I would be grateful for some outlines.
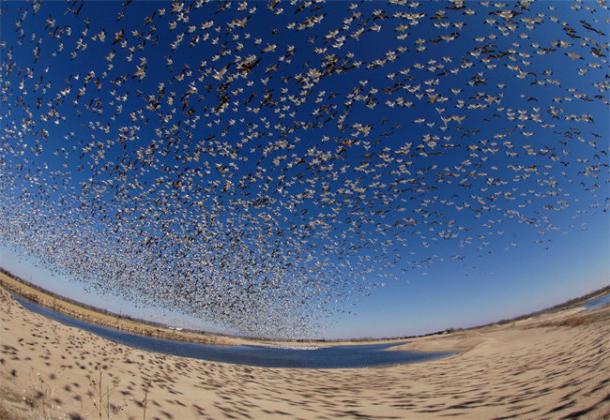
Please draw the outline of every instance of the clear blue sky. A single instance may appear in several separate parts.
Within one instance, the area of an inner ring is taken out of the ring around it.
[[[288,315],[322,324],[310,334],[332,338],[405,335],[483,323],[537,310],[609,284],[608,160],[607,39],[606,11],[589,2],[579,9],[565,2],[540,2],[529,6],[467,3],[468,11],[442,2],[421,2],[419,8],[374,2],[357,5],[341,2],[303,7],[286,4],[271,10],[263,3],[197,6],[136,1],[123,11],[121,2],[87,2],[77,13],[64,3],[29,4],[5,1],[0,30],[3,43],[0,178],[0,265],[50,290],[107,309],[185,326],[233,332],[273,331]],[[246,56],[254,57],[248,72],[241,67]]]

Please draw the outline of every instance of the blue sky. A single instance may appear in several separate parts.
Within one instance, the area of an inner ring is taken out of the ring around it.
[[[591,3],[578,10],[563,2],[543,2],[526,9],[513,2],[504,6],[469,4],[473,13],[426,1],[418,8],[377,3],[289,6],[279,14],[259,3],[219,10],[219,3],[183,8],[157,2],[135,2],[117,19],[122,3],[87,2],[77,16],[60,2],[42,4],[40,11],[22,3],[2,3],[3,94],[0,205],[0,265],[58,293],[115,311],[207,329],[258,332],[292,316],[321,324],[312,334],[333,337],[406,335],[487,322],[539,309],[608,284],[607,170],[608,108],[602,95],[607,59],[607,38],[592,30],[585,21],[602,28],[606,11],[590,11]],[[248,74],[235,69],[248,54],[260,60]],[[321,22],[301,31],[295,28],[321,15]],[[444,116],[463,118],[458,122],[441,123]],[[405,108],[396,105],[402,98],[415,104]],[[364,126],[369,134],[354,133]],[[143,65],[147,74],[135,75]]]
[[[477,266],[451,263],[434,266],[425,274],[417,273],[375,291],[372,295],[351,301],[351,314],[330,319],[325,338],[386,337],[422,334],[447,328],[469,327],[521,315],[557,304],[610,284],[610,268],[608,261],[610,254],[609,238],[610,226],[607,216],[601,214],[585,229],[573,231],[559,239],[547,250],[537,248],[515,249],[476,261]],[[221,332],[227,332],[223,328],[200,319],[179,314],[158,306],[137,305],[119,296],[108,296],[89,289],[82,282],[55,275],[4,247],[0,247],[0,265],[25,279],[62,295],[122,314],[166,323],[170,325]]]
[[[333,334],[345,337],[356,336],[365,331],[372,336],[389,336],[419,334],[454,327],[467,327],[513,317],[551,306],[606,286],[610,285],[609,246],[608,241],[609,225],[607,216],[603,215],[593,220],[588,229],[571,232],[555,242],[547,251],[534,248],[518,248],[496,255],[477,260],[474,267],[467,263],[457,266],[453,263],[435,265],[426,274],[407,276],[406,281],[388,285],[356,305],[353,317],[338,321],[332,328]]]

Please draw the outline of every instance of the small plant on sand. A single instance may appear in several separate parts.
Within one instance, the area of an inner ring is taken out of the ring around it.
[[[49,384],[45,382],[40,373],[34,373],[34,369],[31,369],[30,376],[30,382],[32,385],[29,390],[26,390],[23,398],[23,402],[30,407],[31,418],[44,419],[42,420],[62,418],[58,411],[61,407],[57,404],[53,403],[57,400],[53,398],[54,390]]]
[[[142,405],[143,405],[143,420],[146,420],[146,413],[148,401],[148,397],[149,389],[150,385],[148,381],[146,383],[145,381],[144,393],[144,397]]]
[[[98,374],[97,378],[92,378],[90,381],[90,389],[87,395],[88,395],[99,419],[101,420],[105,419],[109,420],[122,409],[122,407],[118,407],[110,402],[112,391],[117,387],[117,380],[113,381],[113,386],[110,387],[110,380],[107,381],[104,388],[104,378],[102,369],[98,367]]]

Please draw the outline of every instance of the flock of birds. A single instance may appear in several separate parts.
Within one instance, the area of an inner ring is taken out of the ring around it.
[[[314,329],[329,315],[348,310],[346,302],[431,264],[495,252],[498,243],[518,247],[518,236],[506,232],[533,232],[543,247],[552,233],[571,228],[561,224],[588,212],[607,211],[608,153],[608,8],[606,2],[417,2],[413,1],[365,2],[281,1],[259,2],[44,2],[1,3],[0,140],[0,241],[39,259],[47,267],[138,303],[154,303],[206,319],[241,333],[262,336],[295,336]]]

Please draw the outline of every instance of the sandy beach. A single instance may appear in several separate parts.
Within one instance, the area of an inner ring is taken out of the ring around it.
[[[142,351],[117,344],[87,332],[64,325],[24,309],[1,288],[0,419],[92,418],[123,419],[265,418],[287,416],[294,418],[439,418],[444,417],[479,418],[609,418],[610,407],[610,306],[588,311],[580,307],[571,307],[500,325],[413,339],[404,348],[416,350],[452,350],[460,353],[445,359],[421,363],[362,369],[273,369],[209,362]]]

